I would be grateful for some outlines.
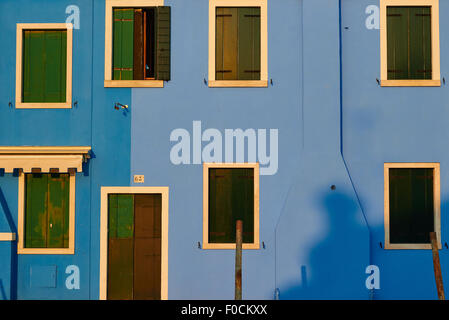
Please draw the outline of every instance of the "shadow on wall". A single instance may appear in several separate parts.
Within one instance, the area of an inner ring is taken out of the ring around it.
[[[10,269],[10,300],[17,300],[17,274],[18,270],[17,253],[17,241],[11,241],[11,251],[10,258],[11,256]],[[11,212],[9,208],[3,192],[0,187],[0,206],[1,206],[9,226],[11,232],[17,234],[17,229],[14,222]],[[0,292],[4,300],[6,300],[6,295],[4,289],[3,283],[0,279]]]
[[[367,299],[370,295],[365,286],[366,275],[365,270],[369,254],[369,244],[366,240],[366,223],[360,218],[361,213],[358,205],[353,199],[342,193],[331,191],[322,195],[317,199],[328,224],[324,239],[316,245],[309,253],[308,265],[305,261],[298,261],[298,275],[300,279],[300,284],[282,289],[280,293],[280,299],[290,300],[313,299]]]

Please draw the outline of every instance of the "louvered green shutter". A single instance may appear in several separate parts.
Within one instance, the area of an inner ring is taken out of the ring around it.
[[[25,232],[25,248],[68,248],[69,242],[69,174],[26,174]]]
[[[243,220],[243,243],[252,243],[254,240],[254,180],[253,169],[210,169],[209,174],[209,243],[235,243],[236,220]]]
[[[216,76],[216,80],[238,80],[238,67],[237,69],[238,61],[238,8],[218,7],[216,9],[216,60],[215,66]]]
[[[435,230],[434,225],[433,174],[433,169],[420,169],[397,168],[389,170],[389,212],[390,240],[391,243],[430,243],[429,233]]]
[[[238,80],[260,80],[260,8],[254,8],[239,8],[238,11]]]
[[[113,40],[114,38],[113,47],[113,80],[133,80],[133,70],[134,64],[133,60],[134,38],[134,9],[114,9],[114,33]]]
[[[23,97],[21,101],[31,103],[40,103],[45,102],[54,103],[66,101],[67,47],[67,32],[63,30],[24,30],[23,35]]]
[[[408,65],[409,61],[408,54],[408,10],[404,7],[387,7],[387,45],[388,67],[387,65],[388,73],[388,79],[394,80],[397,79],[408,79]]]
[[[170,69],[171,49],[171,6],[161,6],[157,8],[156,35],[156,79],[160,80],[169,81],[170,79],[171,67]]]

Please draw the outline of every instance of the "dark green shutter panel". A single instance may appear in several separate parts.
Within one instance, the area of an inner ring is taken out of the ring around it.
[[[431,50],[431,14],[430,7],[410,7],[409,11],[410,31],[410,79],[432,79]]]
[[[69,240],[69,174],[26,174],[26,187],[25,220],[25,248],[68,248]]]
[[[209,243],[235,243],[236,220],[243,220],[243,243],[253,243],[254,239],[254,169],[242,169],[210,169],[209,174]]]
[[[397,244],[409,244],[430,243],[429,233],[434,231],[433,169],[414,169],[402,168],[400,169],[389,169],[389,193],[390,201],[389,206],[390,210],[390,242]]]
[[[135,194],[135,233],[134,256],[134,299],[141,300],[159,300],[161,297],[161,212],[162,198],[161,194]]]
[[[134,242],[133,238],[134,230],[134,199],[133,195],[109,195],[108,204],[109,212],[108,235],[108,276],[107,297],[112,300],[119,299],[133,299],[133,252]]]
[[[431,46],[431,14],[430,7],[416,7],[387,7],[387,58],[388,79],[432,79]]]
[[[113,80],[133,80],[133,70],[134,64],[133,60],[134,44],[134,9],[114,9],[114,17],[113,56]]]
[[[48,178],[48,231],[47,248],[68,248],[69,244],[69,174],[47,174]]]
[[[43,174],[25,174],[26,191],[25,216],[25,248],[45,248],[47,241],[47,234],[48,230],[47,225],[48,218],[47,201],[48,184],[47,175]]]
[[[23,33],[23,95],[22,101],[32,103],[47,102],[51,103],[66,102],[66,88],[67,56],[67,32],[64,30],[25,30]]]
[[[170,68],[171,46],[171,6],[161,6],[157,8],[156,36],[156,79],[160,80],[169,81],[171,72]]]
[[[239,8],[238,11],[238,80],[260,80],[260,8],[251,7],[249,8]]]
[[[237,69],[238,61],[238,8],[220,7],[216,7],[216,60],[215,66],[216,74],[216,80],[238,80],[238,67]]]
[[[409,64],[408,41],[408,7],[387,7],[387,51],[388,61],[387,63],[388,79],[392,80],[399,79],[408,79],[409,75]]]

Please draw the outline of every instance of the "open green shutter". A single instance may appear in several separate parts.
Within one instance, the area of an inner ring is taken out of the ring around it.
[[[134,44],[134,9],[114,9],[113,20],[114,18],[113,55],[113,80],[133,80],[133,70],[134,64],[133,60]]]
[[[157,7],[156,34],[156,79],[160,80],[169,81],[170,79],[171,67],[170,69],[171,49],[171,6],[159,6]]]
[[[216,60],[215,66],[216,76],[216,80],[238,80],[238,71],[237,67],[238,63],[238,8],[218,7],[216,9]]]
[[[240,8],[238,10],[238,80],[260,80],[260,8],[252,7]]]
[[[109,211],[108,240],[108,291],[107,293],[108,299],[133,299],[133,252],[134,242],[133,238],[134,230],[134,199],[133,195],[121,194],[119,195],[109,195],[108,204]]]
[[[403,168],[399,169],[390,169],[389,173],[390,179],[389,183],[390,207],[390,242],[393,243],[417,244],[430,242],[429,233],[434,231],[434,215],[433,184],[433,169],[410,169]]]

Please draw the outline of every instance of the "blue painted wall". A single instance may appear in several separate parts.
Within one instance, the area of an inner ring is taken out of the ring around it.
[[[444,143],[448,139],[446,85],[439,88],[380,88],[375,79],[380,78],[379,31],[365,28],[366,6],[380,4],[374,0],[268,0],[268,71],[273,83],[266,88],[210,88],[202,81],[208,78],[208,1],[184,0],[164,0],[172,8],[172,81],[164,83],[164,88],[104,88],[104,1],[82,0],[5,0],[0,2],[0,39],[3,46],[0,61],[0,146],[40,145],[71,146],[92,146],[92,158],[76,178],[76,253],[72,256],[55,256],[15,255],[15,242],[0,242],[0,299],[99,299],[99,271],[100,187],[105,186],[169,186],[169,248],[168,299],[233,299],[234,253],[230,250],[201,250],[196,243],[202,242],[203,173],[201,164],[175,165],[170,161],[170,152],[175,143],[170,141],[170,133],[179,127],[193,134],[193,121],[201,121],[202,131],[212,127],[224,134],[225,129],[278,129],[278,172],[274,175],[261,175],[260,180],[260,240],[266,247],[259,250],[245,250],[243,257],[243,298],[248,299],[273,299],[277,288],[281,299],[369,299],[370,293],[365,286],[365,268],[372,263],[381,269],[381,289],[375,292],[374,298],[437,298],[430,250],[382,250],[378,243],[384,241],[383,218],[383,162],[441,162],[442,240],[446,241],[447,209],[446,164],[448,156]],[[65,8],[74,4],[80,8],[81,28],[74,31],[73,99],[79,106],[68,110],[23,110],[7,107],[14,100],[16,23],[47,22],[66,22]],[[14,232],[17,227],[17,177],[4,173],[0,178],[0,232]],[[72,263],[80,267],[81,287],[78,291],[65,288],[65,268]],[[441,76],[447,71],[445,52],[449,49],[445,36],[449,22],[440,20]],[[442,277],[446,279],[447,251],[441,250]],[[136,174],[145,174],[145,184],[133,184],[132,177]],[[116,102],[130,105],[129,111],[116,111],[113,107]],[[35,279],[29,278],[33,269],[48,275]],[[449,4],[441,2],[440,16],[449,11]],[[55,288],[38,287],[50,283],[55,269]]]
[[[446,145],[449,137],[448,121],[449,117],[448,105],[449,93],[447,85],[439,87],[422,87],[386,88],[378,86],[376,79],[380,79],[380,30],[365,28],[365,19],[369,16],[364,12],[368,5],[379,5],[378,1],[360,0],[345,0],[342,7],[342,42],[343,128],[343,151],[363,208],[372,231],[372,263],[378,265],[381,271],[381,289],[376,291],[376,299],[433,299],[437,298],[432,261],[432,254],[430,250],[381,250],[379,243],[384,241],[384,193],[383,167],[385,162],[440,162],[441,196],[441,221],[442,243],[447,242],[448,210],[448,164],[449,156]],[[440,0],[440,34],[441,78],[447,77],[449,45],[447,38],[449,23],[444,17],[449,11],[449,2]],[[443,280],[447,281],[449,261],[448,251],[444,246],[440,252]]]

